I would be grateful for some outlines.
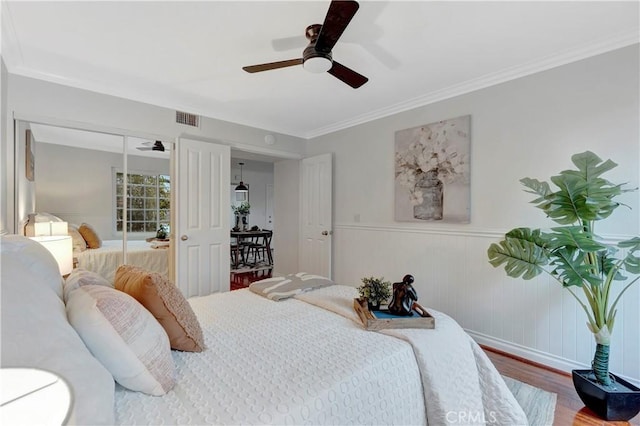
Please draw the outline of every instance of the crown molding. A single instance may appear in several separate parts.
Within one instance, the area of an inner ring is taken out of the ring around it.
[[[250,127],[262,129],[308,140],[396,114],[530,75],[635,44],[640,43],[640,29],[636,28],[622,32],[602,40],[580,46],[521,65],[509,68],[423,95],[402,102],[304,133],[262,122],[249,122],[243,118],[209,106],[205,102],[155,87],[144,91],[145,83],[110,85],[103,82],[73,79],[60,75],[38,71],[24,66],[22,55],[11,20],[7,2],[2,2],[2,55],[9,72],[13,74],[127,99],[176,110],[186,111],[207,117]]]
[[[506,82],[598,55],[632,45],[640,42],[640,28],[626,31],[597,42],[584,45],[517,66],[512,67],[436,91],[402,102],[358,116],[352,119],[343,121],[308,132],[304,137],[310,139],[382,118],[441,101],[502,83]]]

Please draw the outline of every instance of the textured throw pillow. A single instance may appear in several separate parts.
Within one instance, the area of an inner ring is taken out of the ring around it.
[[[148,311],[129,295],[109,287],[100,285],[85,285],[70,291],[66,305],[67,314],[69,321],[92,353],[123,387],[156,396],[163,395],[175,385],[175,371],[167,334]]]
[[[123,265],[118,268],[115,278],[115,287],[120,290],[130,295],[147,308],[164,328],[168,335],[172,348],[184,351],[199,352],[205,349],[203,333],[197,318],[190,305],[176,286],[161,274],[153,273],[132,265]]]
[[[102,247],[102,241],[92,226],[86,223],[82,223],[78,229],[79,232],[86,242],[88,248],[93,249]]]
[[[81,268],[75,268],[65,280],[64,285],[64,301],[68,300],[70,292],[84,285],[99,285],[113,288],[113,285],[103,277],[95,272],[86,270]]]
[[[301,272],[294,274],[289,274],[285,276],[269,278],[254,282],[249,286],[249,290],[257,294],[272,300],[277,301],[284,300],[305,292],[324,287],[330,286],[336,283],[325,277]]]
[[[81,252],[85,251],[87,248],[87,244],[85,240],[80,233],[76,225],[68,224],[68,235],[72,236],[73,251],[74,253]]]

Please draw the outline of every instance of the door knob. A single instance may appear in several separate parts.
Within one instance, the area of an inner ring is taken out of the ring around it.
[[[184,241],[188,240],[188,236],[186,235],[182,235],[181,238],[182,241]]]
[[[324,236],[330,235],[332,233],[329,231],[325,231],[327,230],[321,232],[323,233],[320,233]]]

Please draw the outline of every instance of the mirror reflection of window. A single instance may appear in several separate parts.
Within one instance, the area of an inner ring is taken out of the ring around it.
[[[146,232],[155,232],[163,225],[170,226],[170,199],[171,183],[168,175],[145,172],[130,172],[127,177],[127,189],[126,193],[128,198],[127,213],[128,220],[127,227],[127,232],[135,233]],[[120,171],[114,170],[115,178],[116,232],[123,232],[123,214],[124,174]]]

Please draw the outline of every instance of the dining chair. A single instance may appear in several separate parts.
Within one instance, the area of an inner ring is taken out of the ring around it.
[[[267,265],[272,265],[273,261],[270,246],[273,234],[273,231],[269,230],[265,230],[264,235],[260,236],[250,243],[248,248],[250,255],[253,255],[253,266],[257,265],[259,261],[267,260]]]
[[[237,269],[240,265],[240,259],[242,262],[242,264],[247,264],[246,260],[245,253],[246,246],[237,238],[232,238],[230,245],[230,253],[232,265],[233,269]]]

